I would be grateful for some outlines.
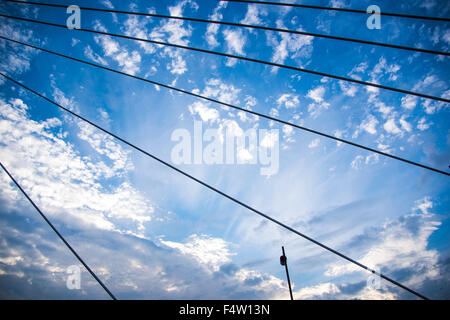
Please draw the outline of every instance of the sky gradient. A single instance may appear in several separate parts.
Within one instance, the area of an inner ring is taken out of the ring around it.
[[[136,151],[1,77],[0,82],[0,160],[118,299],[289,299],[284,269],[279,263],[282,245],[286,249],[294,296],[298,299],[416,299],[411,294],[382,280],[377,288],[368,285],[370,274],[325,250],[289,232]],[[201,121],[203,129],[232,130],[237,137],[250,128],[279,130],[279,171],[272,176],[263,176],[258,164],[179,164],[181,169],[274,218],[435,300],[450,298],[449,211],[449,177],[271,121],[141,81],[34,50],[0,39],[0,71],[169,163],[175,142],[170,138],[176,129],[194,130],[194,121]],[[449,104],[308,74],[201,53],[7,19],[0,16],[0,35],[12,38],[269,115],[449,172],[450,162]],[[450,99],[448,57],[290,34],[183,21],[81,11],[81,27],[224,52],[339,75]],[[77,1],[77,5],[256,24],[445,51],[450,49],[449,23],[381,16],[381,30],[366,28],[366,15],[293,8],[199,0],[153,1]],[[0,299],[105,299],[109,297],[84,269],[80,291],[66,288],[67,267],[80,264],[2,171],[0,181]],[[383,11],[449,17],[450,2],[434,0],[388,1],[312,0],[304,3],[364,10],[374,3]],[[62,9],[0,2],[0,13],[65,24],[68,14]]]

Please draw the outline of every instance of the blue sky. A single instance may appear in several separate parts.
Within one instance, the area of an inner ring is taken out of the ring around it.
[[[412,295],[382,280],[378,289],[367,285],[369,274],[352,266],[340,258],[284,230],[70,116],[40,98],[0,78],[0,159],[54,224],[119,299],[288,299],[284,269],[278,264],[282,244],[286,249],[295,299],[414,299]],[[238,132],[252,128],[279,130],[279,172],[270,176],[261,175],[257,164],[232,165],[182,164],[178,167],[221,190],[431,298],[449,299],[449,186],[448,177],[346,145],[117,74],[25,48],[0,40],[0,70],[53,100],[77,112],[170,163],[174,129],[193,131],[194,121],[202,121],[203,128],[232,129]],[[226,58],[1,18],[0,34],[260,112],[448,171],[450,155],[449,109],[448,104],[306,74]],[[281,63],[449,98],[448,57],[369,46],[310,37],[188,22],[82,11],[81,27],[181,44]],[[382,17],[380,30],[368,30],[365,15],[198,0],[129,2],[80,0],[75,4],[263,25],[448,51],[450,46],[449,23]],[[3,172],[0,176],[0,297],[5,298],[74,298],[103,299],[108,297],[85,270],[82,274],[81,290],[66,289],[67,267],[78,263]],[[366,1],[330,0],[313,4],[363,9],[374,3],[383,11],[448,17],[449,5],[444,1]],[[69,16],[61,9],[0,3],[0,12],[63,24]]]

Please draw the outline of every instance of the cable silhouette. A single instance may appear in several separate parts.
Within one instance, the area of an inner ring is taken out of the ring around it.
[[[429,95],[421,93],[374,83],[336,75],[287,65],[252,58],[209,50],[159,41],[112,33],[95,30],[80,28],[75,30],[115,37],[138,41],[160,45],[173,47],[181,49],[205,53],[252,62],[290,70],[312,74],[348,82],[354,83],[386,90],[401,93],[417,96],[423,98],[430,99],[443,102],[450,103],[450,99]],[[0,14],[0,16],[13,19],[42,24],[62,28],[67,28],[67,26],[59,24],[12,16]]]
[[[15,179],[1,162],[0,163],[1,167],[14,183],[16,186],[28,200],[46,222],[62,241],[75,256],[79,261],[87,270],[100,285],[114,301],[116,298],[106,286],[91,269],[78,254],[72,247],[59,232],[45,215],[29,196]],[[3,74],[0,75],[4,76]]]
[[[169,85],[137,76],[121,71],[84,60],[69,56],[36,46],[8,38],[0,35],[0,39],[6,40],[58,56],[88,65],[109,71],[149,83],[153,84],[172,90],[225,106],[261,117],[270,120],[318,135],[340,142],[372,152],[394,159],[419,167],[445,175],[450,176],[450,173],[422,164],[403,158],[375,149],[340,138],[290,122],[283,120],[264,114],[250,110],[228,103],[212,98],[191,92]]]
[[[433,54],[448,56],[450,56],[450,53],[441,51],[392,44],[349,38],[323,34],[279,28],[275,28],[263,26],[247,24],[204,19],[188,17],[173,16],[167,15],[147,13],[108,9],[87,7],[80,7],[80,10],[93,11],[97,12],[112,13],[150,17],[188,21],[207,23],[254,29],[293,34],[316,37],[349,42],[371,45],[410,51]],[[42,3],[13,0],[0,0],[3,1],[26,4],[38,5],[61,8],[66,8],[66,5],[56,4]]]
[[[262,1],[248,0],[216,0],[222,2],[226,2],[245,3],[250,4],[271,5],[293,7],[298,8],[302,8],[323,10],[345,12],[354,13],[371,14],[364,10],[353,9],[321,6],[291,3],[279,2]],[[435,17],[415,15],[403,14],[396,13],[380,12],[380,15],[387,16],[406,18],[417,19],[431,20],[438,21],[450,21],[450,18]]]
[[[202,185],[210,190],[255,213],[262,217],[303,238],[352,263],[364,269],[413,294],[425,300],[429,299],[423,295],[388,277],[372,269],[336,250],[302,233],[266,214],[258,210],[230,195],[195,177],[162,159],[150,153],[121,137],[100,126],[78,114],[37,92],[23,84],[0,72],[0,75],[19,86],[29,91],[50,103],[54,105],[75,117],[85,122],[134,149],[155,160],[173,170]]]

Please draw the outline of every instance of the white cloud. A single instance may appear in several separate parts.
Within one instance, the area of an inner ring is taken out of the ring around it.
[[[448,29],[444,31],[442,38],[447,44],[450,44],[450,29]]]
[[[269,114],[271,117],[278,117],[279,115],[279,110],[275,108],[271,108]]]
[[[379,101],[375,101],[374,105],[377,107],[379,112],[382,113],[382,117],[385,118],[387,118],[391,113],[394,108],[393,107],[385,106],[387,105],[383,102]],[[376,99],[375,97],[374,99]]]
[[[369,115],[360,125],[360,129],[361,129],[371,134],[376,134],[377,131],[376,128],[378,121],[373,115]]]
[[[143,19],[139,19],[138,16],[130,15],[124,23],[123,29],[126,35],[138,38],[147,39],[149,35],[149,31],[146,26],[151,21],[145,18]],[[150,54],[155,53],[156,49],[154,45],[150,43],[141,41],[135,42],[143,49],[146,54]]]
[[[389,152],[389,145],[381,144],[383,143],[378,143],[377,148],[380,149],[380,150],[385,152]]]
[[[246,41],[246,37],[243,33],[241,29],[237,30],[229,29],[225,29],[223,32],[224,38],[226,42],[227,46],[227,51],[228,53],[232,53],[240,55],[244,55],[243,47],[244,47]]]
[[[205,36],[205,38],[210,47],[215,47],[219,46],[219,43],[216,38],[220,25],[216,24],[208,24],[207,29]],[[228,3],[226,2],[219,2],[216,8],[214,9],[213,14],[209,16],[210,20],[215,20],[220,21],[223,17],[221,13],[220,12],[221,10],[226,8]]]
[[[154,242],[147,239],[139,239],[131,235],[123,236],[116,233],[91,233],[78,229],[70,238],[83,252],[83,258],[93,265],[98,276],[107,283],[114,283],[112,290],[115,295],[124,299],[142,298],[153,299],[186,299],[194,297],[198,299],[234,299],[238,298],[257,299],[288,299],[287,282],[266,273],[237,266],[231,259],[236,255],[232,250],[236,246],[222,239],[206,235],[191,235],[183,243],[167,240]],[[9,296],[47,299],[56,298],[104,299],[108,296],[100,289],[95,281],[82,281],[82,290],[67,290],[65,283],[67,278],[66,267],[74,263],[73,257],[69,256],[66,248],[56,241],[52,241],[50,230],[39,228],[38,223],[23,225],[7,225],[2,221],[1,230],[7,241],[0,241],[0,258],[3,263],[0,267],[0,276],[3,286],[9,290],[2,297]],[[22,214],[25,219],[30,219],[30,215]],[[27,237],[22,235],[28,231]]]
[[[297,291],[293,292],[295,299],[303,300],[316,299],[333,299],[336,295],[340,293],[340,289],[336,285],[332,283],[322,283],[311,287],[305,287]]]
[[[168,42],[176,44],[185,46],[189,45],[189,38],[192,33],[192,29],[190,26],[184,27],[184,22],[181,20],[171,19],[163,20],[160,25],[156,27],[151,31],[150,35],[153,40],[163,41],[167,40]],[[170,15],[175,16],[182,16],[184,8],[187,4],[191,4],[191,7],[196,7],[195,2],[188,0],[184,0],[173,6],[170,6],[169,9]]]
[[[365,286],[364,288],[355,294],[349,295],[343,295],[345,294],[340,295],[340,298],[343,299],[350,298],[348,299],[369,300],[394,300],[397,298],[397,294],[387,291],[383,290],[383,291],[372,288],[368,286]]]
[[[430,10],[434,7],[436,6],[436,1],[432,0],[424,0],[426,1],[421,1],[420,3],[420,7],[422,7],[428,10]]]
[[[73,38],[71,40],[71,46],[73,47],[77,45],[77,44],[81,42],[79,39]]]
[[[379,161],[379,155],[377,154],[370,154],[365,157],[361,155],[357,155],[352,161],[350,164],[351,168],[353,168],[355,170],[359,170],[363,167],[364,163],[366,165],[370,165],[377,164]]]
[[[372,78],[372,82],[377,82],[380,78],[387,75],[389,80],[393,81],[397,80],[398,76],[398,72],[401,68],[398,64],[394,63],[392,64],[388,64],[386,58],[382,57],[381,57],[370,74],[371,78]]]
[[[408,275],[404,284],[409,285],[417,285],[427,279],[432,279],[438,277],[439,271],[436,267],[438,259],[438,255],[437,251],[428,248],[428,241],[429,237],[437,228],[441,224],[435,215],[431,214],[428,210],[433,207],[429,197],[426,197],[421,200],[417,201],[410,214],[406,214],[397,220],[388,222],[382,227],[378,228],[376,232],[376,241],[358,261],[371,268],[386,268],[391,270],[390,272],[397,270],[408,269],[417,271],[411,275]],[[338,262],[340,263],[331,264],[326,271],[326,275],[334,277],[363,270],[352,264]]]
[[[307,96],[308,97],[315,101],[317,103],[319,103],[323,101],[323,97],[325,93],[325,87],[321,86],[320,86],[316,88],[308,91]]]
[[[251,121],[249,122],[254,122],[258,120],[260,118],[256,115],[251,115],[243,111],[238,111],[237,114],[239,118],[242,122]],[[248,110],[252,110],[252,107],[256,106],[258,100],[254,97],[249,95],[246,95],[244,99],[245,103],[245,104],[244,108]]]
[[[106,0],[102,0],[101,3],[105,6],[110,9],[114,9],[114,7],[112,3],[110,2],[112,1]]]
[[[346,96],[354,97],[357,91],[358,91],[358,87],[354,85],[352,85],[348,83],[343,81],[339,81],[339,84],[341,89]]]
[[[105,55],[111,58],[117,62],[122,69],[122,71],[134,75],[140,70],[140,66],[141,58],[140,54],[136,51],[132,51],[131,53],[126,49],[120,46],[118,42],[114,40],[109,36],[99,35],[101,36],[95,36],[94,38],[97,44],[101,46],[103,50]],[[106,31],[106,29],[101,23],[97,21],[95,25],[95,30]]]
[[[309,143],[308,148],[314,148],[318,147],[319,143],[320,143],[320,139],[318,138],[317,138],[313,140]]]
[[[188,70],[186,62],[183,58],[180,52],[180,50],[166,50],[167,55],[172,58],[172,59],[169,65],[167,65],[167,69],[173,74],[177,74],[180,75],[184,73]]]
[[[252,110],[252,106],[253,107],[257,105],[257,99],[254,97],[250,95],[246,95],[245,99],[244,97],[245,104],[245,108],[249,110]]]
[[[15,265],[19,262],[20,262],[24,260],[23,257],[17,256],[13,256],[5,258],[0,258],[0,262],[4,264],[11,265]]]
[[[426,118],[424,117],[423,117],[418,121],[417,126],[417,128],[422,131],[424,131],[430,128],[430,126],[434,123],[430,122],[427,122]]]
[[[392,134],[398,134],[402,132],[398,127],[395,122],[395,119],[393,118],[391,118],[385,122],[383,126],[384,129],[388,132]]]
[[[84,50],[84,53],[87,58],[99,64],[101,64],[105,66],[109,64],[100,56],[97,53],[93,52],[92,48],[88,45]]]
[[[156,41],[167,42],[184,46],[188,46],[190,41],[189,39],[192,34],[192,27],[189,25],[185,26],[184,20],[169,19],[167,20],[162,20],[159,26],[155,26],[150,33],[150,38]],[[170,72],[177,75],[182,74],[188,70],[186,62],[183,57],[181,49],[179,49],[168,47],[164,47],[164,49],[161,53],[162,56],[171,58],[171,61],[167,68]],[[188,5],[195,10],[197,10],[198,6],[194,1],[188,0],[183,0],[172,6],[168,7],[171,16],[183,16],[183,11]],[[161,47],[159,44],[157,47]]]
[[[215,238],[208,235],[202,235],[192,234],[184,243],[161,240],[161,243],[177,250],[187,257],[191,257],[198,261],[200,268],[213,275],[219,273],[221,277],[227,277],[227,280],[231,282],[238,292],[242,289],[246,291],[251,290],[258,292],[267,298],[274,299],[285,299],[288,297],[286,284],[283,280],[268,274],[246,268],[239,267],[233,264],[231,258],[236,254],[229,249],[232,244],[220,238]]]
[[[202,120],[202,121],[206,122],[210,122],[212,123],[218,121],[220,115],[218,110],[213,108],[209,108],[205,103],[198,101],[189,106],[189,110],[191,114],[196,115],[194,114],[198,114]]]
[[[122,50],[119,54],[114,57],[114,58],[122,68],[123,71],[130,74],[135,75],[140,69],[139,65],[141,61],[141,58],[140,54],[136,51],[132,51],[131,55],[127,50]]]
[[[316,118],[321,114],[322,110],[327,109],[330,105],[330,104],[326,102],[322,102],[320,103],[312,103],[308,105],[308,110],[309,114],[312,118]]]
[[[194,0],[183,0],[173,6],[170,6],[169,9],[170,15],[175,16],[182,16],[183,10],[185,7],[185,6],[189,4],[192,9],[197,10],[198,10],[199,6],[197,4]]]
[[[219,123],[219,130],[226,129],[226,128],[232,131],[237,135],[241,135],[243,131],[233,118],[237,115],[237,118],[244,123],[255,125],[259,118],[255,115],[252,116],[240,110],[236,115],[228,111],[232,110],[227,106],[223,106],[211,108],[208,103],[202,102],[195,102],[189,106],[190,113],[193,115],[198,115],[204,122],[215,123]],[[231,85],[224,83],[221,79],[215,78],[211,78],[206,81],[206,85],[202,91],[199,89],[195,89],[196,93],[225,102],[226,103],[238,105],[240,104],[239,97],[240,90]],[[244,108],[250,110],[257,104],[257,100],[253,96],[247,95],[243,99],[245,103]],[[243,150],[240,154],[243,158],[248,158],[248,154]],[[221,110],[223,110],[223,115],[221,115]]]
[[[374,153],[375,154],[371,154],[367,156],[366,156],[365,160],[365,164],[367,165],[374,164],[378,163],[379,159],[379,155]]]
[[[241,24],[256,25],[261,25],[263,24],[263,20],[258,16],[260,15],[265,16],[267,15],[267,11],[266,11],[259,6],[258,5],[250,4],[248,7],[246,15],[244,19],[240,21]]]
[[[344,131],[342,130],[335,130],[333,134],[334,134],[335,137],[339,138],[343,138]],[[342,144],[342,142],[338,141],[337,142],[337,146],[343,145]]]
[[[78,111],[78,109],[75,105],[74,98],[72,97],[70,98],[66,97],[64,93],[57,87],[53,78],[52,77],[51,84],[51,85],[53,89],[53,97],[57,103],[58,103],[62,106],[72,111]]]
[[[203,95],[213,98],[216,98],[221,101],[232,104],[239,104],[238,94],[241,90],[232,85],[225,84],[222,80],[216,78],[212,78],[206,81],[207,85],[203,91]],[[228,110],[229,108],[223,105],[222,109]]]
[[[308,91],[307,96],[309,98],[315,101],[315,103],[312,103],[308,105],[308,111],[311,117],[316,118],[321,113],[323,109],[327,109],[330,105],[329,103],[324,101],[325,87],[323,86],[319,86],[315,88]]]
[[[411,132],[412,130],[412,125],[408,122],[405,120],[405,116],[402,116],[400,120],[399,121],[402,128],[404,130],[408,132]]]
[[[263,137],[260,142],[260,146],[266,148],[273,148],[276,142],[276,140],[278,137],[276,133],[274,132],[267,132]]]
[[[278,107],[279,108],[284,105],[284,107],[288,109],[297,107],[300,104],[299,99],[297,95],[289,94],[283,94],[277,99],[277,103]]]
[[[336,8],[344,8],[345,6],[345,2],[341,0],[330,0],[330,6]]]
[[[366,62],[362,62],[358,65],[354,66],[352,70],[348,73],[348,75],[355,79],[360,80],[362,80],[362,78],[359,74],[364,73],[365,73],[368,67],[368,63]],[[356,73],[360,73],[358,74]]]
[[[21,74],[29,70],[32,57],[40,52],[39,51],[3,40],[0,49],[0,54],[2,57],[0,60],[0,68],[4,74]],[[36,39],[32,30],[27,30],[23,24],[19,24],[19,22],[14,21],[4,18],[0,26],[0,35],[20,41],[30,43],[39,44],[40,40]],[[5,81],[5,77],[0,77],[0,85]]]
[[[283,125],[282,130],[283,134],[283,138],[286,143],[292,143],[296,140],[293,139],[294,131],[293,126]]]
[[[433,208],[433,202],[431,201],[431,197],[427,196],[423,198],[418,200],[415,202],[416,206],[414,208],[413,206],[413,211],[418,212],[424,214],[431,214],[429,211],[429,209]]]
[[[356,170],[360,169],[363,162],[364,157],[362,155],[357,155],[352,161],[351,163],[351,167]]]
[[[416,96],[407,95],[407,96],[402,97],[401,102],[401,104],[403,108],[411,110],[415,108],[417,104],[417,100],[418,100]]]
[[[428,114],[434,114],[438,112],[443,108],[448,108],[448,104],[444,102],[440,101],[433,101],[429,99],[423,99],[422,104],[424,111]],[[449,99],[450,97],[450,90],[448,90],[441,96],[444,98]]]
[[[422,79],[424,80],[420,80],[414,85],[413,90],[415,91],[434,90],[438,89],[442,90],[443,89],[447,89],[447,85],[446,82],[441,80],[437,75],[429,74]]]
[[[96,151],[89,155],[81,155],[75,150],[73,145],[64,139],[67,135],[63,133],[60,119],[53,118],[38,122],[30,119],[27,113],[28,108],[19,98],[7,103],[1,101],[0,124],[0,136],[3,143],[0,152],[5,156],[2,160],[30,195],[47,214],[69,222],[73,226],[80,225],[106,230],[122,232],[127,231],[115,225],[117,221],[128,221],[136,223],[135,229],[130,225],[131,230],[139,232],[144,230],[144,223],[150,221],[153,208],[139,191],[126,182],[109,187],[100,186],[100,182],[112,178],[119,179],[133,168],[128,157],[128,153],[108,138],[94,131],[88,132],[80,123],[81,135]],[[11,183],[4,175],[1,181],[2,189],[7,189]]]
[[[311,55],[313,48],[312,43],[314,38],[310,36],[306,36],[293,34],[283,33],[276,34],[270,33],[266,33],[269,46],[270,44],[274,50],[271,61],[277,63],[282,64],[289,56],[291,59],[302,58],[307,58]],[[277,20],[277,28],[284,28],[283,22],[281,20]],[[277,69],[275,66],[271,71],[276,71]],[[303,31],[301,27],[296,30]]]
[[[102,132],[100,132],[92,126],[84,122],[80,121],[77,123],[80,129],[78,136],[81,139],[89,143],[89,144],[96,152],[109,158],[113,163],[111,175],[106,177],[118,176],[127,172],[133,169],[133,166],[129,159],[129,151],[123,150],[121,146],[110,136]]]
[[[242,136],[244,133],[244,131],[235,120],[228,119],[224,119],[220,125],[219,130],[222,134],[226,131],[232,136]]]
[[[221,265],[230,261],[233,254],[228,247],[229,243],[220,238],[214,238],[207,235],[200,235],[194,234],[188,237],[186,243],[179,243],[171,241],[165,241],[161,240],[161,243],[172,248],[175,248],[184,254],[193,256],[201,264],[205,264],[214,271],[218,271]]]

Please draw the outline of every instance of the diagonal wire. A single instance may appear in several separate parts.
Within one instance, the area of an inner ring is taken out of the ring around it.
[[[25,43],[2,36],[0,38],[6,40],[42,51],[78,62],[116,73],[139,80],[192,96],[208,101],[212,102],[261,117],[270,120],[286,125],[305,131],[347,144],[397,160],[419,167],[449,176],[450,176],[450,173],[422,164],[400,157],[375,149],[340,138],[312,129],[298,125],[294,123],[269,116],[269,115],[264,114],[243,108],[238,106],[205,96],[191,92],[175,87],[155,81],[147,79],[104,66],[80,59],[59,53],[39,47]]]
[[[0,166],[6,173],[18,188],[28,200],[46,222],[69,249],[92,276],[101,286],[114,301],[116,298],[105,285],[91,269],[78,254],[72,247],[59,232],[45,215],[29,196],[15,179],[0,161]]]
[[[421,93],[374,83],[331,74],[307,69],[272,62],[236,55],[208,50],[159,41],[135,37],[126,35],[122,35],[95,30],[80,28],[75,30],[115,37],[138,41],[160,45],[173,47],[181,49],[205,53],[252,62],[301,72],[312,74],[343,81],[350,82],[391,91],[417,96],[423,98],[430,99],[443,102],[450,103],[450,99],[429,95]],[[47,25],[62,28],[68,28],[64,25],[58,24],[31,19],[0,14],[1,17],[9,18],[19,20]]]
[[[246,28],[293,34],[316,37],[349,42],[385,47],[391,48],[439,55],[450,56],[450,53],[441,51],[391,44],[343,37],[309,32],[279,28],[268,27],[264,26],[239,23],[205,19],[189,17],[185,17],[148,13],[99,8],[85,7],[80,7],[80,10],[87,11],[102,12],[151,17],[189,21],[215,24]],[[2,1],[45,6],[61,8],[66,8],[66,5],[23,1],[13,0],[0,0]]]
[[[142,153],[164,165],[220,195],[274,223],[289,231],[294,233],[303,238],[317,245],[366,270],[419,297],[425,300],[428,300],[428,298],[415,291],[396,281],[362,264],[340,252],[331,248],[316,240],[304,234],[281,222],[226,193],[193,176],[173,165],[144,150],[130,142],[109,131],[74,112],[70,110],[19,82],[0,72],[0,75],[21,87],[31,92],[77,118],[88,123],[103,132],[109,135],[136,150]]]
[[[268,5],[285,6],[289,7],[302,8],[324,10],[353,13],[372,14],[364,10],[353,9],[347,8],[327,7],[323,6],[311,5],[291,3],[279,2],[264,1],[246,0],[216,0],[218,1],[227,2],[244,3],[253,4]],[[385,16],[399,17],[404,18],[419,19],[439,21],[444,21],[448,22],[450,19],[449,18],[426,16],[414,15],[394,13],[385,12],[381,12],[378,14]]]

